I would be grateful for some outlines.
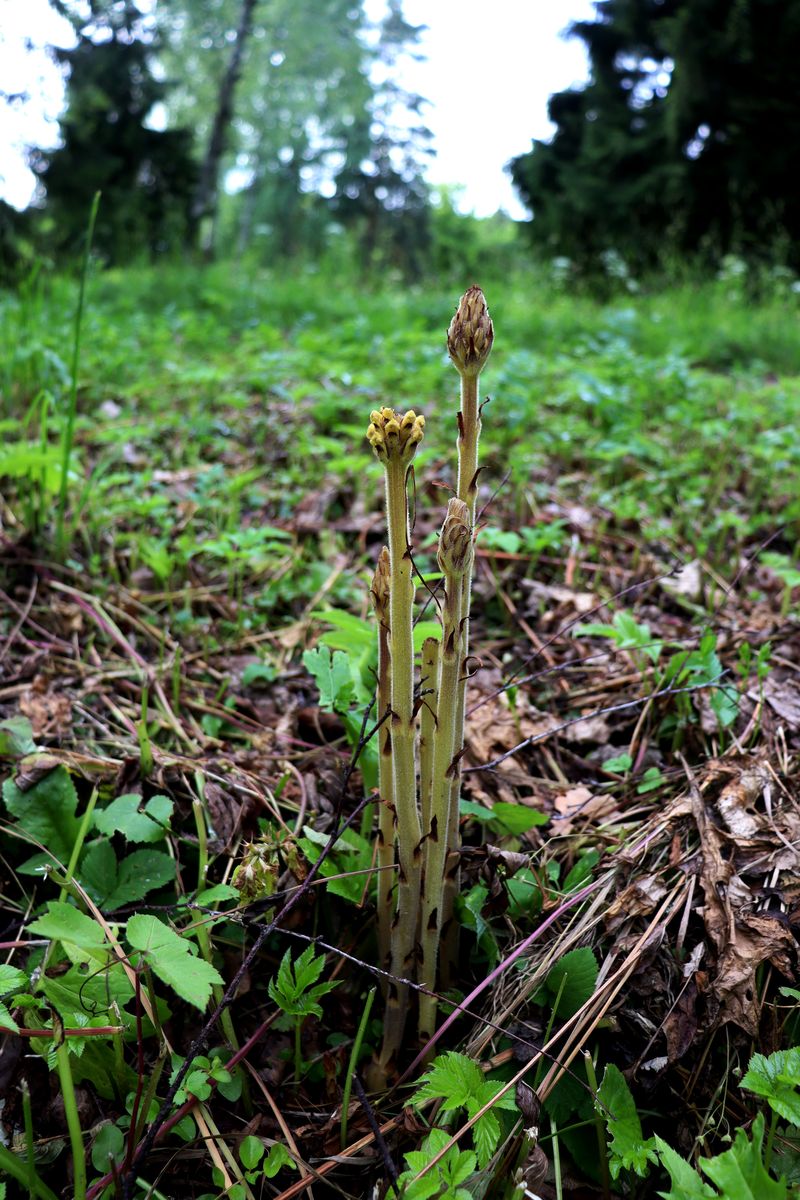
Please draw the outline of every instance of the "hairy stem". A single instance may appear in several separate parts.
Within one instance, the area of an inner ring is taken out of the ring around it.
[[[447,848],[447,833],[452,790],[451,777],[457,738],[458,683],[460,670],[459,631],[462,596],[462,577],[446,576],[436,735],[433,754],[430,816],[424,847],[424,880],[421,915],[421,939],[422,957],[420,982],[430,993],[436,990],[438,952],[441,927],[443,882]],[[434,995],[420,993],[419,1033],[421,1038],[430,1037],[435,1030],[436,1000]]]
[[[420,791],[421,825],[424,831],[429,830],[433,763],[433,754],[436,726],[436,714],[438,705],[439,641],[435,638],[427,638],[423,644],[422,651],[420,729]]]
[[[442,954],[442,983],[447,986],[458,957],[458,925],[454,918],[455,899],[460,890],[459,825],[459,810],[461,777],[460,762],[463,749],[466,702],[466,678],[463,669],[458,683],[456,723],[458,742],[454,752],[459,756],[451,777],[451,797],[446,838],[447,849],[441,920],[444,939]],[[461,375],[461,407],[459,416],[458,454],[459,458],[457,495],[467,505],[470,526],[474,526],[477,502],[478,446],[481,428],[478,375]],[[471,563],[461,595],[461,663],[465,664],[469,654],[469,627],[473,568]]]
[[[459,417],[457,498],[467,506],[469,527],[474,528],[478,489],[478,448],[481,425],[478,378],[491,352],[494,333],[484,295],[478,285],[472,285],[461,298],[447,335],[448,353],[461,379],[461,403]],[[463,751],[466,679],[463,669],[459,680],[457,716],[458,742],[452,778],[452,789],[447,836],[448,853],[443,899],[442,925],[444,936],[442,963],[442,983],[447,983],[450,970],[458,956],[458,931],[454,916],[455,898],[460,888],[459,837],[460,764]],[[472,565],[471,560],[462,591],[461,611],[462,663],[466,664],[469,651],[469,629]]]
[[[414,973],[421,872],[421,829],[416,792],[415,737],[413,685],[413,644],[412,611],[414,591],[409,540],[406,482],[408,466],[397,454],[386,461],[386,490],[390,557],[391,751],[393,770],[393,797],[397,817],[398,901],[391,937],[391,975],[405,979]],[[408,986],[389,981],[381,1061],[385,1065],[396,1056],[402,1041],[408,1004]]]
[[[379,729],[379,792],[380,798],[378,824],[378,935],[380,966],[386,970],[390,961],[390,944],[392,917],[393,872],[395,848],[395,819],[391,731],[390,719]],[[379,719],[391,710],[391,667],[388,598],[386,594],[385,618],[379,626],[378,673],[377,699]],[[384,550],[388,587],[388,551]],[[379,620],[382,614],[379,608]]]

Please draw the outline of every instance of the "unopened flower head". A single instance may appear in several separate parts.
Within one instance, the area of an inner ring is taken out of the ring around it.
[[[448,510],[439,539],[438,560],[440,567],[447,575],[464,576],[469,569],[472,559],[472,532],[469,521],[469,512],[467,504],[458,499],[451,499],[448,504]]]
[[[493,340],[493,326],[482,290],[476,285],[472,285],[462,297],[450,325],[447,336],[448,352],[454,364],[461,374],[476,377],[485,365],[491,351]]]
[[[424,435],[425,418],[411,410],[402,415],[389,408],[385,407],[371,413],[367,437],[377,457],[384,462],[400,462],[406,464],[411,462]]]
[[[390,606],[390,557],[388,548],[384,546],[381,551],[372,584],[371,594],[376,614],[381,624],[388,627]]]

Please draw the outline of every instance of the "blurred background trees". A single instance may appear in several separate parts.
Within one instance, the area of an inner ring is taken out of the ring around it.
[[[484,254],[512,257],[516,227],[507,217],[478,221],[457,211],[458,188],[432,190],[425,177],[432,150],[424,99],[406,86],[404,65],[417,51],[421,31],[404,17],[402,0],[388,0],[377,24],[366,16],[362,0],[134,0],[49,0],[74,27],[75,45],[52,51],[68,79],[59,148],[29,153],[41,186],[34,208],[20,220],[8,207],[0,209],[0,262],[11,263],[22,245],[36,244],[57,255],[79,247],[94,190],[104,192],[95,244],[109,263],[165,254],[248,255],[266,262],[344,254],[363,270],[393,270],[408,278],[455,269],[478,272]],[[800,0],[599,0],[595,18],[570,27],[588,50],[590,82],[552,95],[549,109],[555,132],[509,164],[513,180],[533,219],[523,225],[536,249],[589,272],[615,254],[637,272],[679,259],[714,263],[728,253],[800,268],[800,199],[793,181],[800,144],[800,91],[795,84],[800,48]]]
[[[140,8],[133,0],[92,0],[89,10],[81,0],[51,0],[52,5],[73,24],[77,45],[51,51],[67,73],[67,107],[60,121],[62,146],[53,151],[31,150],[30,162],[42,185],[41,198],[56,253],[79,244],[94,191],[103,191],[95,245],[109,261],[127,261],[142,255],[200,248],[208,256],[255,251],[270,259],[321,255],[338,228],[352,228],[365,266],[391,265],[412,276],[423,268],[430,218],[429,190],[423,179],[430,138],[422,117],[423,99],[403,89],[397,75],[398,61],[412,49],[420,31],[404,20],[399,0],[391,0],[384,21],[372,27],[359,0],[163,0]]]
[[[82,237],[93,194],[100,189],[104,195],[95,236],[97,248],[109,262],[126,261],[144,252],[151,255],[173,251],[193,239],[191,202],[196,173],[191,134],[184,128],[158,129],[149,123],[155,109],[166,97],[169,85],[156,75],[154,32],[134,3],[92,4],[88,16],[59,3],[59,11],[70,19],[78,42],[72,49],[52,51],[68,73],[67,107],[60,121],[61,147],[49,152],[33,150],[29,161],[44,190],[50,240],[56,252],[74,249]]]
[[[716,260],[727,252],[799,264],[800,202],[793,183],[800,151],[800,91],[797,86],[797,65],[800,48],[800,4],[795,0],[601,0],[595,21],[574,23],[570,30],[586,44],[592,76],[588,86],[552,95],[549,110],[557,131],[550,142],[534,141],[532,151],[513,160],[512,177],[534,216],[530,231],[541,247],[585,261],[611,248],[639,266],[653,264],[665,252]]]

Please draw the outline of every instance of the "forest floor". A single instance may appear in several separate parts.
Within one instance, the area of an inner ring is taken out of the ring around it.
[[[374,927],[372,804],[333,846],[317,879],[308,870],[376,781],[375,739],[363,740],[376,660],[369,586],[385,533],[381,472],[364,437],[372,408],[423,411],[427,432],[414,466],[414,563],[423,578],[436,570],[436,536],[454,479],[457,383],[443,339],[461,287],[368,292],[308,273],[282,277],[222,267],[99,273],[89,281],[63,553],[54,540],[76,291],[72,281],[37,279],[0,299],[0,776],[0,1172],[9,1196],[321,1197],[382,1195],[400,1171],[406,1197],[721,1196],[731,1200],[800,1195],[798,943],[800,920],[800,350],[797,293],[782,283],[754,299],[739,277],[641,295],[621,290],[602,304],[523,275],[504,285],[481,279],[495,323],[495,348],[487,366],[471,645],[482,664],[470,682],[463,781],[460,969],[441,1012],[475,992],[435,1048],[471,1056],[489,1082],[524,1081],[491,1126],[464,1127],[479,1089],[442,1107],[409,1103],[424,1068],[392,1091],[368,1091],[369,1061],[380,1044],[382,1005]],[[295,960],[311,943],[324,960],[292,1006],[277,971],[288,949]],[[459,1147],[411,1182],[454,1133]],[[173,1098],[169,1079],[188,1055],[193,1066]],[[227,988],[233,998],[223,1020],[205,1025]],[[448,1136],[424,1144],[431,1124]]]

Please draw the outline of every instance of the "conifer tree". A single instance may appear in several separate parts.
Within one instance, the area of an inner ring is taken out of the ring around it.
[[[534,141],[532,152],[514,159],[511,172],[521,196],[533,211],[532,233],[537,243],[580,260],[612,248],[638,264],[655,261],[666,250],[705,254],[714,259],[727,252],[764,257],[780,255],[799,265],[800,203],[793,181],[800,147],[800,95],[795,82],[800,45],[800,0],[601,0],[595,21],[574,23],[570,31],[585,43],[592,69],[589,84],[553,95],[549,110],[557,131],[550,142]]]
[[[31,150],[30,165],[41,181],[55,249],[73,251],[83,235],[92,198],[97,190],[103,195],[94,238],[95,247],[110,262],[126,261],[143,253],[153,255],[176,250],[190,242],[192,232],[191,201],[196,172],[191,152],[191,134],[185,130],[158,130],[147,125],[156,104],[164,98],[169,85],[153,76],[153,42],[141,11],[129,0],[122,4],[93,4],[88,17],[62,5],[58,9],[72,19],[78,42],[73,48],[53,50],[56,59],[68,68],[67,107],[60,121],[62,145],[52,151]]]

